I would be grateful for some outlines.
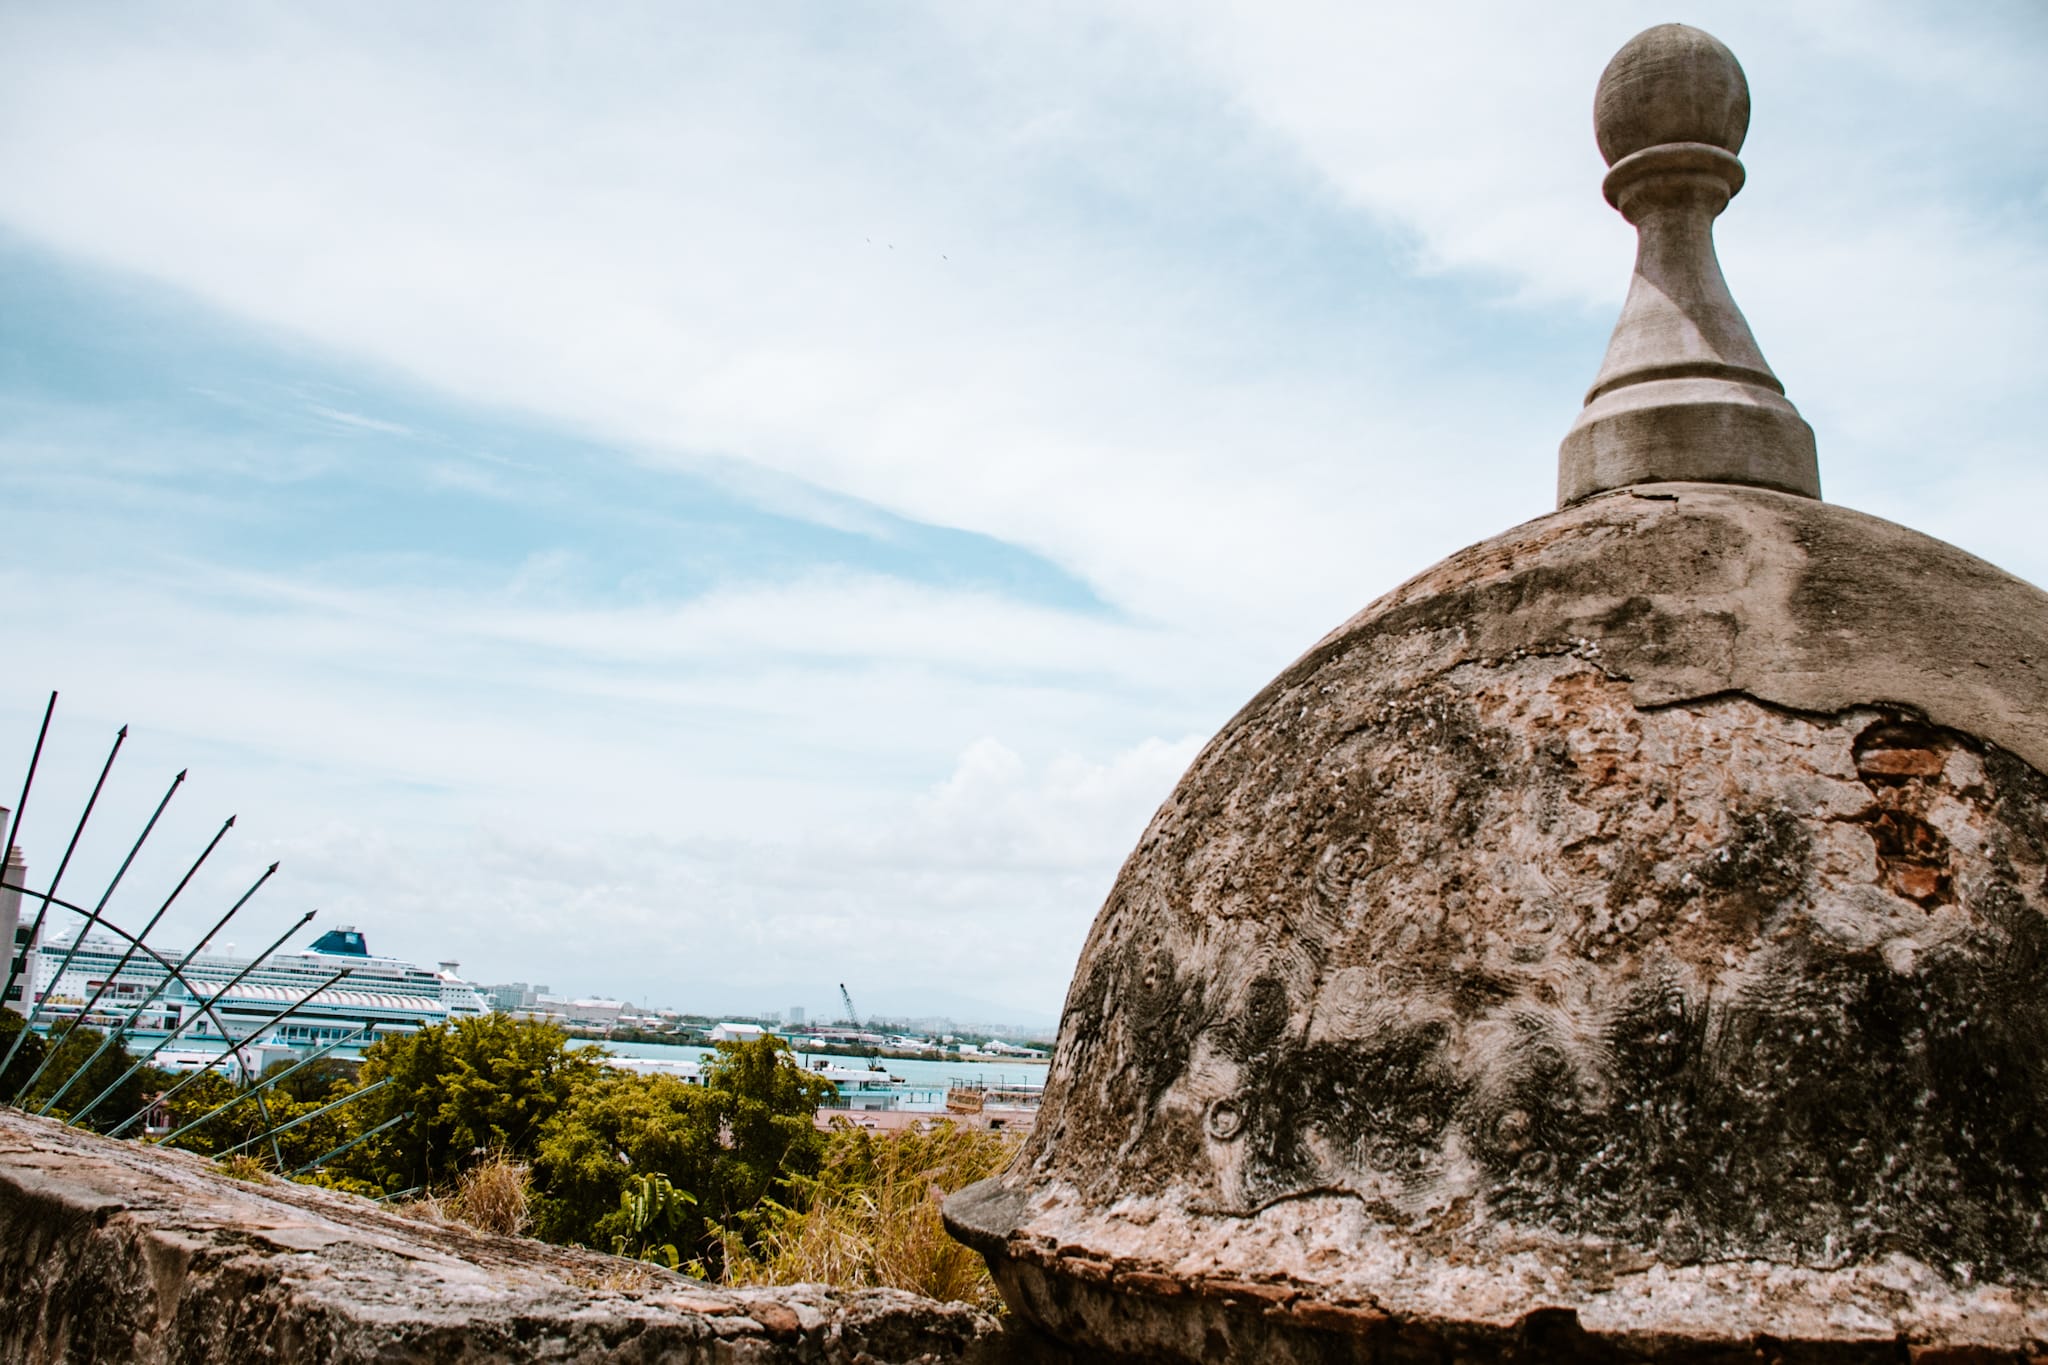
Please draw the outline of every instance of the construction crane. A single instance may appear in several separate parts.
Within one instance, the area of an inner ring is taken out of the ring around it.
[[[849,1024],[857,1030],[860,1026],[860,1020],[850,995],[844,983],[840,983],[839,988]],[[866,1049],[866,1055],[873,1059],[879,1058],[879,1050],[877,1044],[869,1043]]]

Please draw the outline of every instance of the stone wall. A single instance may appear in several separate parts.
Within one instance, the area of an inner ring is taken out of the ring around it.
[[[985,1313],[892,1290],[820,1288],[728,1289],[620,1258],[412,1219],[359,1198],[276,1180],[239,1182],[197,1156],[79,1133],[14,1111],[0,1111],[0,1359],[12,1362],[408,1361],[743,1362],[992,1364],[1036,1357]]]

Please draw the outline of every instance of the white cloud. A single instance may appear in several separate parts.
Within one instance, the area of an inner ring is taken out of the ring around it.
[[[377,929],[382,948],[425,960],[451,954],[491,977],[535,976],[667,1002],[759,1008],[782,1003],[776,981],[822,980],[861,965],[875,1008],[916,1011],[925,966],[951,983],[953,1000],[1046,1020],[1117,863],[1192,754],[1195,740],[1130,736],[1147,723],[1206,730],[1237,700],[1227,685],[1202,702],[1158,689],[1155,678],[1196,670],[1187,638],[882,581],[825,581],[715,597],[654,614],[527,612],[485,595],[213,579],[194,570],[181,581],[61,580],[29,571],[0,572],[17,658],[65,658],[71,677],[28,844],[47,869],[107,731],[133,718],[136,733],[79,863],[82,877],[106,875],[165,774],[189,763],[195,778],[134,874],[129,911],[170,883],[225,813],[241,812],[238,834],[167,925],[168,941],[195,934],[273,856],[287,865],[240,938],[308,905]],[[33,732],[20,697],[3,710],[7,733]]]
[[[206,763],[216,807],[248,806],[254,846],[288,851],[305,885],[427,957],[469,937],[503,958],[559,953],[561,986],[627,991],[772,977],[781,961],[904,977],[906,961],[1045,1009],[1119,858],[1199,736],[1329,625],[1444,553],[1546,508],[1555,451],[1628,273],[1629,233],[1601,201],[1588,115],[1594,79],[1615,45],[1663,15],[1635,5],[1424,7],[1129,3],[892,11],[795,27],[759,10],[262,6],[14,7],[0,15],[0,227],[78,260],[167,286],[273,336],[411,386],[706,474],[760,504],[882,540],[902,518],[975,531],[1056,560],[1109,604],[1092,615],[863,574],[779,571],[626,607],[577,599],[578,548],[546,545],[498,581],[449,556],[371,557],[257,573],[185,547],[102,545],[23,563],[0,575],[16,657],[76,681],[68,714],[151,729],[155,754]],[[1743,56],[1756,90],[1750,183],[1721,228],[1732,286],[1821,440],[1827,487],[2048,579],[2031,498],[2048,273],[2040,216],[2042,26],[2027,8],[1728,4],[1695,14]],[[67,425],[15,408],[6,449],[38,487],[82,486],[132,528],[211,495],[122,482],[151,457],[282,483],[336,458],[303,449],[137,452],[117,420]],[[293,410],[368,437],[415,428],[353,395],[299,393]],[[505,497],[520,475],[430,450],[424,480]]]
[[[0,90],[0,211],[16,229],[112,265],[156,275],[238,315],[303,334],[476,401],[527,410],[665,458],[736,458],[934,522],[981,531],[1049,553],[1137,612],[1259,621],[1300,580],[1393,581],[1410,511],[1427,520],[1428,485],[1357,455],[1429,439],[1370,368],[1350,377],[1351,393],[1279,372],[1257,337],[1285,323],[1227,278],[1176,277],[1095,235],[1102,224],[1026,193],[1076,175],[1141,173],[1155,117],[1179,105],[1130,111],[1118,86],[1136,60],[1120,39],[1063,58],[1064,79],[1039,74],[1066,34],[1049,21],[1009,27],[1022,52],[989,54],[971,34],[915,34],[933,57],[963,46],[990,61],[982,97],[935,112],[904,102],[897,71],[829,61],[793,35],[695,34],[655,14],[638,33],[484,27],[484,36],[427,32],[401,53],[394,29],[354,14],[343,26],[256,9],[207,25],[158,14],[112,36],[90,21],[22,17],[13,51],[37,51]],[[534,79],[562,42],[577,50],[564,81]],[[1159,211],[1119,185],[1111,215]],[[1362,517],[1391,544],[1376,555],[1355,534]],[[1217,371],[1220,380],[1189,386],[1190,361]]]

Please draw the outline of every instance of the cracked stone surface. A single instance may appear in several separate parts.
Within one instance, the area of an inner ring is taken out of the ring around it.
[[[1757,488],[1665,483],[1604,495],[1462,552],[1367,608],[1283,673],[1212,740],[1147,829],[1094,926],[1071,989],[1040,1122],[1011,1170],[948,1203],[950,1225],[987,1254],[1014,1309],[1071,1342],[1158,1359],[2040,1359],[2048,1350],[2048,595],[1939,541],[1839,507]]]
[[[0,1112],[0,1358],[8,1361],[205,1362],[805,1362],[809,1365],[1012,1361],[1022,1348],[986,1313],[891,1290],[823,1287],[728,1289],[620,1258],[410,1219],[351,1196],[278,1181],[238,1182],[196,1156],[83,1134],[11,1110]]]

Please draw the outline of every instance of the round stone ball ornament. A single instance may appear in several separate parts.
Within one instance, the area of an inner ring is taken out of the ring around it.
[[[1734,304],[1713,253],[1711,223],[1741,186],[1749,92],[1733,55],[1704,32],[1667,24],[1638,35],[1609,64],[1595,103],[1607,198],[1640,232],[1635,276],[1604,363],[1560,454],[1560,510],[1450,557],[1343,623],[1254,698],[1198,756],[1124,865],[1076,968],[1038,1124],[1010,1170],[947,1201],[948,1227],[983,1253],[1016,1315],[1086,1358],[1174,1361],[1727,1360],[2040,1360],[2048,1341],[2048,594],[1940,541],[1821,501],[1814,442]]]

